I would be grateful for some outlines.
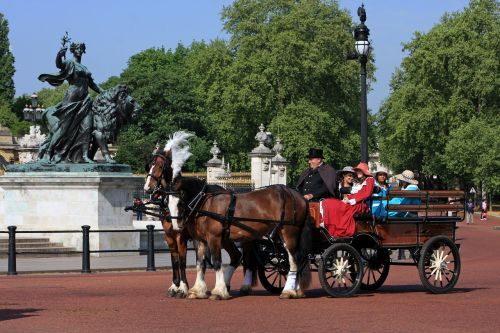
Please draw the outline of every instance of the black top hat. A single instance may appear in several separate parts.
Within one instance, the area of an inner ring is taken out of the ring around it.
[[[321,149],[314,148],[310,148],[309,151],[308,156],[307,156],[309,159],[314,158],[324,158],[323,155],[323,150]]]

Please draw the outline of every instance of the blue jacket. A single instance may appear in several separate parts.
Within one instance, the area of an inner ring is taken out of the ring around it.
[[[395,205],[400,204],[406,205],[411,204],[420,204],[421,200],[418,198],[394,198],[389,201],[390,206],[391,205]],[[404,217],[413,216],[414,214],[410,212],[389,212],[389,217]],[[418,191],[419,189],[417,185],[410,184],[403,190],[414,191]]]
[[[378,193],[373,193],[372,196],[371,213],[376,217],[380,217],[387,216],[387,209],[386,209],[388,200],[384,199],[377,199],[377,197],[386,197],[388,192],[391,188],[389,184],[387,188],[380,187],[376,181],[375,186],[376,187],[380,189]]]

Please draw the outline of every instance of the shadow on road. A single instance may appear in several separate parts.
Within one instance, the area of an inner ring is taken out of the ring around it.
[[[41,311],[44,309],[27,308],[25,309],[0,309],[0,322],[3,321],[22,318],[26,317],[37,316],[37,312]]]
[[[365,292],[370,294],[377,293],[390,293],[394,294],[401,293],[431,293],[421,285],[407,285],[403,286],[399,285],[397,286],[384,286],[375,292]],[[472,292],[478,290],[485,289],[489,288],[454,288],[445,294],[455,294]]]

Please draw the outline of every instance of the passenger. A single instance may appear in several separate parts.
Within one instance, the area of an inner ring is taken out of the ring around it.
[[[418,191],[420,190],[418,186],[418,180],[416,180],[413,172],[409,170],[406,170],[399,174],[394,177],[398,179],[400,188],[403,190],[412,191]],[[389,201],[389,205],[395,205],[399,204],[403,205],[416,204],[420,204],[421,200],[418,198],[393,198]],[[416,214],[412,212],[389,212],[389,217],[405,217],[416,216]]]
[[[374,191],[371,198],[376,197],[372,200],[371,209],[372,214],[376,217],[386,216],[387,214],[386,212],[387,200],[381,199],[376,198],[386,197],[388,192],[391,188],[390,184],[387,182],[388,178],[388,173],[384,170],[380,170],[375,173],[375,184]]]
[[[374,179],[368,169],[368,164],[361,162],[353,169],[356,173],[358,183],[354,185],[352,189],[354,193],[348,194],[342,200],[336,199],[327,199],[322,201],[323,219],[323,223],[333,237],[349,237],[353,235],[356,227],[354,217],[358,213],[365,213],[369,212],[369,206],[363,201],[371,196],[374,184]]]
[[[339,195],[340,193],[339,198],[342,199],[346,198],[348,194],[351,194],[351,191],[354,184],[354,182],[355,176],[354,178],[355,173],[354,169],[350,166],[346,166],[341,170],[337,172],[337,177],[340,177],[339,186],[338,184]]]
[[[302,173],[297,183],[297,189],[303,196],[306,200],[316,202],[320,201],[322,199],[336,196],[337,191],[336,187],[337,179],[335,169],[329,165],[324,163],[323,158],[323,149],[309,148],[308,160],[309,168]]]

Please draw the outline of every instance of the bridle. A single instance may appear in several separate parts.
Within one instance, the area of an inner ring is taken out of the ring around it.
[[[162,182],[168,183],[167,182],[165,178],[166,169],[167,167],[169,158],[165,156],[162,154],[154,153],[150,165],[152,162],[152,166],[156,165],[157,161],[157,157],[158,158],[162,159],[164,163],[163,164],[161,171],[161,173],[159,177],[150,172],[151,168],[146,176],[146,180],[150,177],[157,182],[153,189],[152,193],[158,193],[162,194],[167,191],[165,190],[167,189],[163,189]]]

